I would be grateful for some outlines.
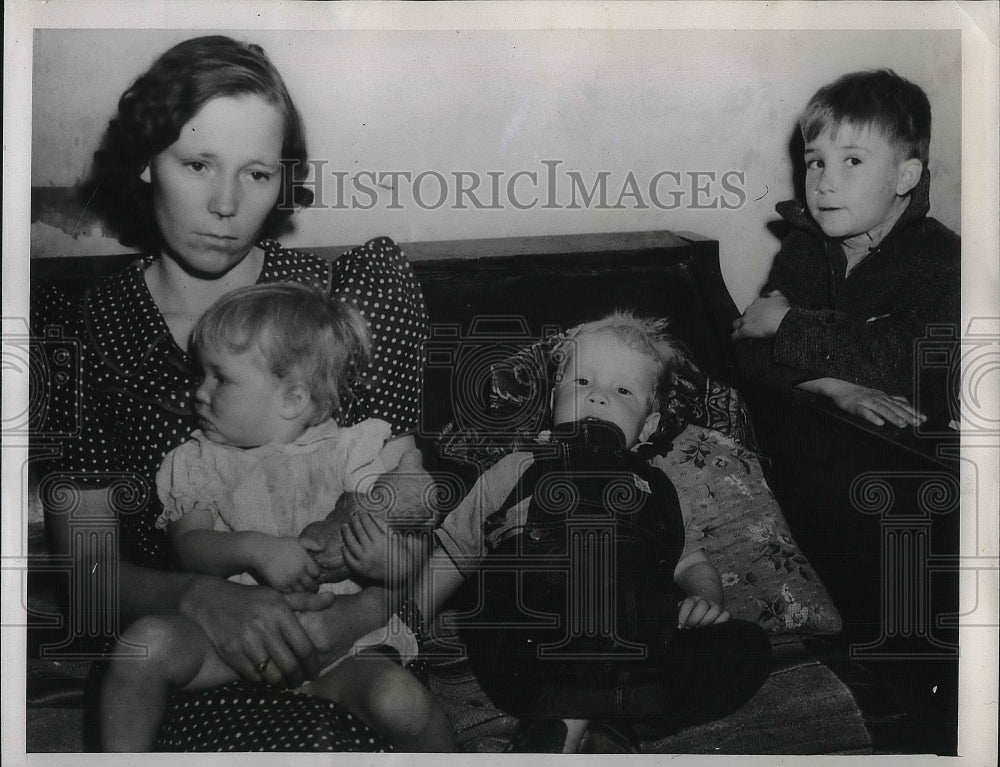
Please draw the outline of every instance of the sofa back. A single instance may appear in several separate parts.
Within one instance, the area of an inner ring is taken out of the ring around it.
[[[475,406],[488,395],[488,366],[537,339],[616,309],[629,309],[641,315],[670,317],[672,334],[686,346],[694,360],[712,377],[729,380],[728,328],[738,313],[723,283],[718,258],[718,243],[692,234],[653,231],[645,232],[466,240],[402,244],[425,293],[432,331],[426,347],[422,430],[432,434],[452,418],[456,401]],[[127,265],[134,255],[34,260],[31,264],[31,280],[55,281],[70,294],[81,294],[100,279]],[[311,251],[334,260],[345,248],[324,246]]]

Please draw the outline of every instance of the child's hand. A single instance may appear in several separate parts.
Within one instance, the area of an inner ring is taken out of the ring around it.
[[[853,384],[850,384],[832,398],[836,405],[847,412],[857,415],[880,427],[888,421],[898,427],[910,425],[916,426],[926,421],[926,416],[915,409],[905,397],[889,395],[882,391]]]
[[[423,540],[419,535],[389,531],[385,520],[367,513],[358,513],[342,529],[344,545],[344,561],[353,574],[367,580],[386,585],[391,575],[395,581],[407,577],[423,559]]]
[[[717,603],[699,597],[689,596],[679,603],[678,610],[678,629],[684,629],[710,625],[727,621],[730,617],[730,613],[720,607]]]
[[[741,317],[734,321],[732,338],[736,340],[750,338],[768,338],[774,336],[790,307],[790,303],[780,291],[773,291],[765,296],[757,298],[746,310]]]
[[[344,562],[354,575],[378,583],[385,583],[388,569],[387,563],[388,537],[384,520],[377,519],[369,513],[361,512],[352,516],[348,523],[341,527]]]
[[[890,395],[882,391],[839,379],[825,378],[800,384],[798,388],[822,394],[830,398],[838,407],[846,412],[856,415],[878,426],[883,426],[887,420],[899,428],[909,425],[918,426],[926,420],[926,416],[915,409],[905,397]]]
[[[320,568],[297,537],[276,537],[268,536],[256,553],[254,570],[261,581],[281,592],[316,591],[319,583]]]
[[[343,543],[341,530],[343,525],[343,520],[350,516],[339,506],[324,520],[311,523],[300,533],[299,540],[310,553],[320,570],[320,582],[337,582],[350,578],[350,573],[343,559]]]

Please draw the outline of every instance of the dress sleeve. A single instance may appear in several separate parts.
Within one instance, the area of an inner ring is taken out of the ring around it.
[[[390,238],[376,238],[344,254],[333,263],[331,295],[356,307],[369,323],[373,341],[372,361],[363,377],[364,383],[355,388],[353,400],[347,404],[340,420],[343,426],[354,425],[368,418],[380,418],[390,423],[393,437],[412,433],[418,425],[420,400],[422,344],[427,335],[427,315],[423,294],[410,266],[399,247]]]
[[[216,516],[219,512],[219,499],[223,491],[223,482],[219,474],[206,459],[199,443],[191,440],[172,450],[164,459],[156,476],[157,493],[164,509],[156,520],[156,528],[162,529],[195,509],[209,510]]]
[[[81,297],[72,298],[50,282],[32,283],[30,330],[31,375],[29,381],[31,451],[42,460],[34,469],[44,474],[55,472],[82,486],[103,485],[121,478],[122,466],[127,465],[119,457],[117,442],[113,439],[115,419],[107,406],[108,397],[100,395],[97,380],[102,366],[87,334]]]
[[[342,460],[343,483],[345,491],[363,495],[369,492],[377,478],[387,471],[378,455],[391,434],[391,427],[387,422],[377,419],[368,419],[358,424],[341,429],[338,448],[341,452]]]

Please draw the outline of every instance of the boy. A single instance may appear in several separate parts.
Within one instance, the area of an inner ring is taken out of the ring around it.
[[[573,329],[556,352],[558,372],[552,396],[553,430],[535,449],[506,456],[487,472],[437,531],[438,543],[413,592],[416,605],[430,618],[473,573],[479,576],[479,610],[464,626],[474,666],[486,692],[498,706],[526,720],[514,743],[515,750],[576,752],[592,719],[603,720],[601,733],[634,746],[639,735],[660,736],[683,725],[715,718],[734,710],[756,692],[769,672],[770,644],[758,625],[727,619],[719,576],[700,550],[682,556],[684,528],[676,492],[666,476],[637,457],[634,449],[658,429],[660,392],[669,378],[672,349],[661,324],[615,314]],[[592,732],[591,747],[602,736]]]
[[[804,141],[806,213],[800,201],[781,202],[776,209],[790,225],[761,294],[733,324],[739,360],[745,372],[768,383],[799,388],[829,397],[836,405],[875,424],[917,425],[927,417],[911,404],[919,382],[920,407],[947,421],[950,416],[943,379],[915,381],[915,345],[933,323],[957,326],[960,320],[960,237],[929,216],[929,174],[927,167],[931,120],[930,104],[923,90],[888,69],[849,74],[820,89],[809,102],[798,124]]]

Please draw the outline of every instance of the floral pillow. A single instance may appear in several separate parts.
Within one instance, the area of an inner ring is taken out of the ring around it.
[[[766,482],[756,455],[723,434],[690,425],[673,440],[673,450],[652,458],[651,463],[666,473],[676,487],[685,518],[688,548],[702,548],[722,576],[726,605],[734,617],[756,622],[772,633],[801,632],[819,634],[836,634],[842,629],[841,617],[820,580],[796,543]]]

